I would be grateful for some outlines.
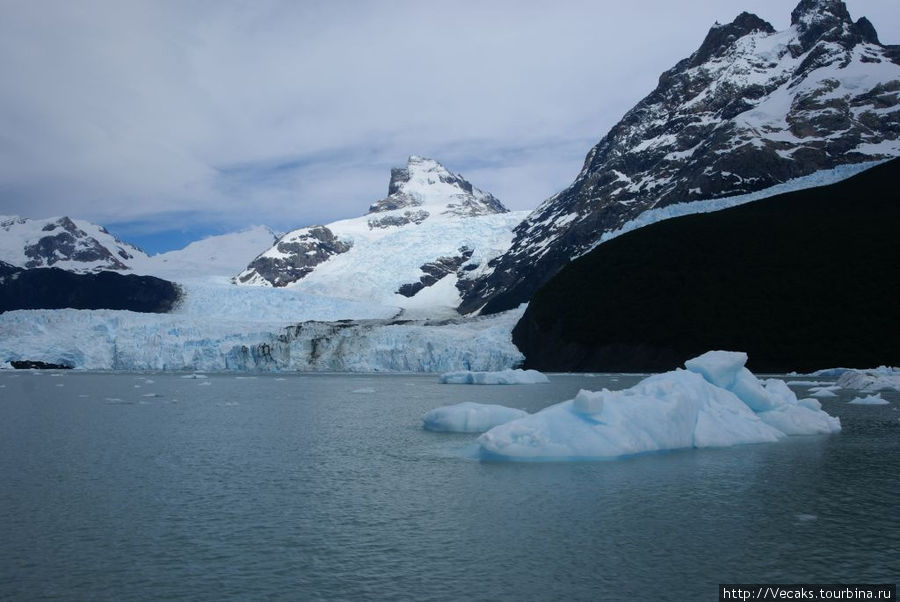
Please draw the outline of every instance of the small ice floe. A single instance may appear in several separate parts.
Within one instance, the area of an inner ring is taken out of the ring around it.
[[[363,387],[365,388],[361,388],[353,390],[352,393],[357,394],[371,394],[376,392],[377,391],[373,388],[369,387]]]
[[[799,380],[798,380],[786,381],[786,384],[790,386],[809,386],[811,387],[816,386],[829,385],[830,383],[826,381]]]
[[[154,384],[155,382],[155,381],[148,378],[144,380],[144,383],[149,385],[150,384]]]
[[[497,426],[528,415],[525,411],[498,405],[469,402],[463,402],[458,404],[436,408],[423,415],[423,427],[427,430],[445,432],[472,433],[481,433]]]
[[[142,395],[142,397],[147,398],[157,398],[162,397],[160,394],[156,393],[146,393]]]
[[[59,383],[54,386],[58,387],[64,387],[64,385],[65,384]]]
[[[817,515],[804,513],[798,513],[794,515],[795,519],[799,522],[809,522],[817,520]]]
[[[257,377],[255,376],[236,376],[235,379],[240,380],[246,380],[257,379]]]
[[[444,373],[439,378],[439,384],[469,384],[492,385],[531,384],[541,384],[548,383],[549,379],[543,374],[535,370],[508,369],[503,371],[491,372],[483,372],[461,371]]]
[[[227,406],[231,407],[240,405],[239,402],[233,401],[227,401],[229,402],[224,402],[223,406]]]
[[[124,400],[120,398],[110,397],[106,397],[105,402],[109,405],[133,405],[135,401],[128,400]]]
[[[134,387],[132,388],[140,389],[138,388],[142,388],[142,386],[138,384],[136,384],[132,386]]]
[[[837,395],[832,387],[814,387],[809,390],[809,395],[820,398],[837,397]]]
[[[870,395],[865,397],[859,397],[855,398],[847,403],[857,405],[888,405],[890,402],[882,398],[879,392],[879,394]]]
[[[283,377],[278,377],[273,380],[278,381],[284,381],[287,379]]]
[[[181,378],[188,379],[204,379],[208,378],[207,375],[198,373],[192,373],[194,374],[190,374],[182,375]]]
[[[197,384],[200,386],[207,386],[211,385],[211,382],[207,380],[208,381],[204,381]]]

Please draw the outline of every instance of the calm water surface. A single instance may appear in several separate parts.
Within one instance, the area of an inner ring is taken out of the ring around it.
[[[614,461],[559,464],[486,464],[465,457],[475,437],[422,431],[420,417],[433,407],[464,401],[499,403],[532,411],[572,397],[579,389],[622,388],[639,380],[634,376],[554,376],[550,385],[481,387],[437,384],[435,376],[296,375],[247,377],[216,375],[194,379],[178,375],[2,372],[0,386],[0,598],[19,600],[251,599],[566,600],[715,600],[719,582],[897,582],[900,577],[900,403],[897,393],[883,393],[890,406],[848,406],[852,391],[822,401],[826,410],[841,417],[845,430],[836,436],[796,437],[780,443],[658,454]]]

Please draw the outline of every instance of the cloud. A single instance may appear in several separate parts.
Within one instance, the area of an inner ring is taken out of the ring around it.
[[[752,10],[781,29],[788,25],[789,7],[779,0],[718,0],[702,6],[658,0],[618,4],[565,0],[555,3],[497,0],[491,2],[335,1],[84,1],[47,0],[37,3],[4,3],[0,46],[0,212],[36,216],[69,214],[104,223],[139,223],[144,227],[170,228],[173,217],[225,227],[264,222],[282,228],[356,215],[385,193],[390,169],[411,154],[431,155],[514,208],[530,208],[571,181],[589,149],[637,101],[652,90],[660,73],[697,48],[713,21],[729,21],[742,10]],[[887,43],[900,26],[895,0],[858,0],[847,3],[855,18],[866,12]]]

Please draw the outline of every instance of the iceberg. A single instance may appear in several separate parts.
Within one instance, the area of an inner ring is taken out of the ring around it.
[[[489,372],[481,371],[458,371],[441,374],[439,384],[468,384],[491,385],[532,384],[542,384],[549,383],[549,379],[544,374],[535,370],[508,369],[500,371]]]
[[[886,405],[890,402],[881,397],[879,393],[865,397],[858,397],[849,402],[849,404],[862,405]]]
[[[900,391],[900,368],[881,366],[881,367],[868,370],[847,370],[838,378],[837,385],[843,388],[872,392],[883,390],[891,390]]]
[[[548,461],[605,459],[673,449],[719,447],[750,443],[775,442],[789,435],[838,433],[841,429],[839,418],[827,415],[815,399],[799,400],[782,380],[772,379],[762,382],[744,367],[747,357],[745,353],[713,351],[688,361],[687,368],[648,377],[633,387],[620,391],[580,391],[574,399],[550,406],[539,412],[497,426],[478,438],[481,459]]]
[[[482,433],[494,427],[528,415],[526,411],[493,404],[483,404],[471,402],[463,402],[458,404],[436,408],[423,415],[423,427],[427,430],[443,432],[474,433]]]

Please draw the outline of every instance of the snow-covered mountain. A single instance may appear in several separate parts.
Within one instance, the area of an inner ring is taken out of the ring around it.
[[[680,203],[743,195],[844,164],[861,163],[900,155],[900,47],[882,45],[872,24],[864,17],[854,22],[841,0],[801,0],[792,13],[792,27],[780,32],[754,14],[742,13],[730,24],[713,26],[698,50],[661,76],[657,88],[641,101],[588,153],[582,170],[570,187],[545,201],[518,226],[510,250],[492,264],[465,293],[461,313],[502,311],[528,300],[535,290],[572,259],[590,249],[603,234],[617,229],[646,211]]]
[[[257,257],[234,279],[238,284],[282,287],[290,286],[306,292],[351,299],[365,300],[394,305],[414,312],[421,308],[454,310],[460,299],[458,285],[479,273],[489,261],[506,250],[512,239],[512,229],[526,216],[524,212],[511,213],[493,196],[478,189],[434,160],[411,156],[406,167],[392,169],[387,197],[372,204],[367,214],[360,217],[295,230],[282,236],[274,246]]]
[[[248,260],[256,256],[259,252],[273,244],[279,236],[266,226],[256,225],[237,232],[211,236],[191,243],[182,249],[171,251],[149,257],[143,256],[131,260],[130,265],[136,273],[147,274],[174,280],[209,276],[230,277],[245,267]]]
[[[15,216],[0,216],[0,260],[22,268],[54,267],[81,273],[109,270],[127,271],[134,261],[148,259],[146,254],[136,247],[120,240],[111,234],[103,227],[86,221],[62,217],[43,219],[32,219]]]

